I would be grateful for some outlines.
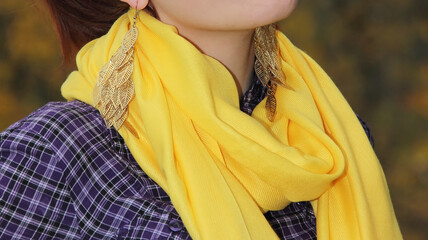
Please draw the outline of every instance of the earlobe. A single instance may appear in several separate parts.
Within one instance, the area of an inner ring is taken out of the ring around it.
[[[128,3],[131,7],[136,9],[139,10],[144,9],[148,4],[149,0],[120,0],[120,1]]]

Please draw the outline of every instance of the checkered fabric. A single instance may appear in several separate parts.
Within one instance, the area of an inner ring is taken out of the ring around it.
[[[107,129],[97,110],[86,104],[78,101],[50,103],[10,127],[0,134],[0,239],[144,239],[191,239],[179,216],[166,193],[143,172],[132,156],[123,139],[114,128]],[[291,203],[285,210],[265,213],[266,219],[281,239],[316,239],[316,221],[311,205],[307,202]],[[261,95],[254,96],[261,100]]]

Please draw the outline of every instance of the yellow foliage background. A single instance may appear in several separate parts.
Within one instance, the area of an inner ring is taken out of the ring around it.
[[[280,27],[292,41],[319,62],[337,84],[356,112],[369,123],[375,138],[375,149],[384,168],[399,222],[405,239],[428,239],[428,137],[428,1],[384,0],[371,1],[367,0],[354,1],[332,0],[301,0],[295,13],[287,19],[280,23]],[[60,50],[53,27],[45,10],[34,6],[34,1],[18,0],[1,0],[0,5],[0,131],[8,126],[48,102],[62,100],[59,91],[60,85],[72,69],[65,69],[62,65]]]

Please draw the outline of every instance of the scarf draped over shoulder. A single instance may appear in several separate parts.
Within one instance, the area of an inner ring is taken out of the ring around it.
[[[284,209],[290,202],[311,201],[316,214],[318,239],[401,239],[400,231],[395,217],[383,172],[376,156],[357,118],[347,102],[329,77],[315,61],[292,44],[281,32],[277,32],[283,71],[290,89],[279,87],[276,93],[277,103],[277,114],[273,122],[267,120],[264,100],[257,106],[251,117],[240,111],[238,91],[232,76],[220,62],[202,53],[193,45],[178,34],[176,28],[165,24],[141,10],[136,24],[139,34],[135,47],[132,79],[135,85],[135,95],[129,105],[129,114],[123,126],[118,130],[141,168],[167,192],[193,239],[278,239],[262,213],[267,211]],[[116,21],[107,34],[90,42],[81,49],[77,56],[77,71],[72,72],[62,87],[62,95],[69,100],[77,99],[93,105],[92,93],[99,71],[119,47],[125,34],[132,25],[135,10],[131,10]]]

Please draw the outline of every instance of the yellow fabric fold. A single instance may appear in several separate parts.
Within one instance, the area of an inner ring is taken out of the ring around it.
[[[159,21],[146,13],[140,12],[137,24],[139,36],[135,45],[133,79],[136,93],[129,106],[129,116],[119,131],[134,157],[143,170],[167,192],[193,239],[278,239],[263,215],[264,211],[284,209],[291,201],[311,201],[316,211],[318,239],[402,239],[393,210],[383,172],[362,128],[351,108],[326,73],[309,57],[298,49],[281,33],[277,32],[282,62],[282,69],[292,90],[280,87],[275,94],[278,102],[276,119],[272,123],[266,118],[265,99],[258,105],[251,117],[240,111],[238,92],[232,76],[224,66],[214,59],[201,53],[198,49],[178,34],[176,29]],[[69,100],[77,99],[92,105],[92,90],[96,82],[98,72],[118,48],[125,34],[131,26],[135,12],[131,10],[115,22],[108,34],[89,43],[81,49],[77,56],[78,71],[72,72],[62,87],[62,95]]]

